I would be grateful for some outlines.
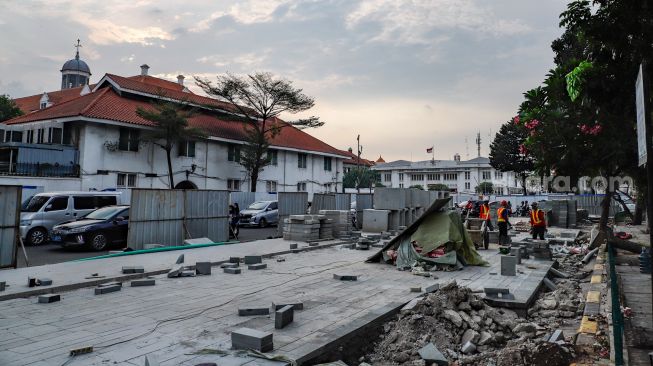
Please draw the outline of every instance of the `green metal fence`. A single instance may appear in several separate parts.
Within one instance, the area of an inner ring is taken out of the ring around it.
[[[611,301],[613,333],[614,357],[615,366],[624,366],[623,351],[623,342],[624,326],[623,315],[621,309],[620,294],[615,267],[615,256],[616,252],[614,248],[611,244],[608,244],[608,257],[611,293]]]

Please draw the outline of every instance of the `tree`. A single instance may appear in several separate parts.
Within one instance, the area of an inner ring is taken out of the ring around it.
[[[272,74],[259,72],[242,77],[231,74],[219,75],[215,84],[207,80],[196,77],[196,84],[202,88],[208,95],[231,104],[239,114],[245,117],[246,141],[241,152],[240,164],[245,168],[250,178],[250,191],[255,192],[260,172],[271,162],[267,153],[271,141],[280,133],[283,128],[312,128],[321,126],[325,123],[320,121],[318,117],[311,117],[288,122],[281,121],[278,117],[283,113],[297,113],[306,111],[314,107],[314,99],[303,93],[302,89],[295,88],[290,80],[274,78]]]
[[[530,173],[534,170],[534,164],[532,156],[528,155],[524,147],[524,144],[528,136],[528,130],[514,121],[510,121],[502,125],[490,146],[490,163],[494,168],[503,172],[513,171],[521,179],[523,190],[523,194],[527,196],[526,179]]]
[[[409,186],[409,188],[415,189],[424,190],[424,187],[423,186],[419,184],[417,184]]]
[[[18,116],[22,115],[23,113],[13,100],[12,100],[10,96],[5,94],[6,95],[0,95],[0,122],[5,121]]]
[[[345,173],[343,179],[343,188],[371,188],[380,182],[380,174],[378,171],[372,170],[366,167],[359,168],[354,168]]]
[[[450,188],[445,184],[439,183],[435,183],[437,184],[428,184],[428,190],[431,191],[450,191]]]
[[[491,194],[494,193],[493,184],[492,182],[481,182],[475,189],[477,193],[487,194]]]
[[[181,104],[170,102],[157,101],[152,104],[153,109],[146,109],[138,107],[136,113],[141,117],[156,124],[154,129],[148,133],[145,139],[162,148],[166,153],[170,189],[174,189],[174,178],[171,160],[171,152],[175,143],[181,143],[195,140],[206,136],[203,130],[191,127],[189,127],[187,119],[192,115],[192,111],[188,108]]]

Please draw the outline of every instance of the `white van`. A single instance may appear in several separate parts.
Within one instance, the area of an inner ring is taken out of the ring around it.
[[[87,192],[56,192],[40,193],[35,195],[25,202],[21,208],[20,229],[21,237],[28,243],[34,245],[40,245],[48,242],[49,233],[54,226],[68,221],[72,221],[82,217],[96,209],[107,206],[120,204],[121,192],[89,191]]]

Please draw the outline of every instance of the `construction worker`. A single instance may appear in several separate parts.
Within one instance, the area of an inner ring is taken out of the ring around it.
[[[489,200],[484,200],[479,208],[479,218],[483,219],[487,224],[488,229],[492,231],[494,230],[490,217],[490,213]]]
[[[540,240],[544,240],[544,235],[546,231],[546,226],[545,215],[544,211],[538,208],[537,202],[533,202],[531,205],[530,218],[531,230],[533,239],[537,239],[539,237]]]
[[[508,205],[507,201],[503,200],[500,206],[497,210],[497,218],[499,233],[499,245],[503,245],[508,244],[508,226],[510,225],[509,221],[508,210]]]

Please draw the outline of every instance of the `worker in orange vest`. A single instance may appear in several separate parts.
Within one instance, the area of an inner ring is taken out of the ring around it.
[[[545,215],[544,211],[538,208],[537,202],[533,202],[531,205],[530,218],[531,230],[533,239],[537,239],[539,236],[539,239],[544,240],[544,235],[546,231],[546,226]]]
[[[508,205],[507,201],[503,200],[500,207],[497,210],[497,218],[499,233],[499,245],[503,245],[508,244],[508,226],[510,225],[508,217]]]
[[[483,219],[487,224],[488,229],[492,231],[494,230],[490,217],[490,212],[489,201],[485,199],[479,208],[479,218]]]

